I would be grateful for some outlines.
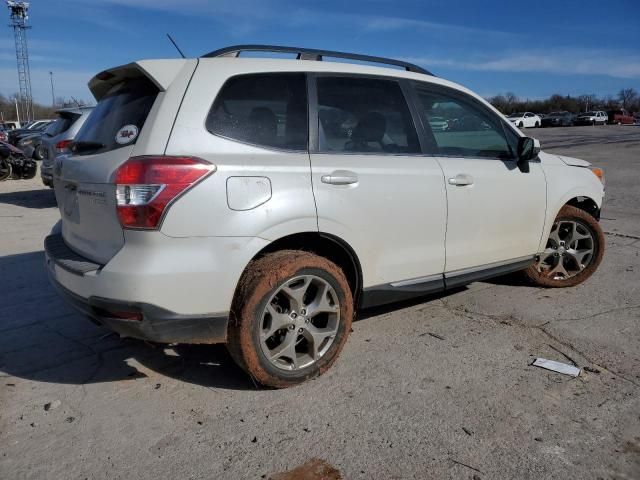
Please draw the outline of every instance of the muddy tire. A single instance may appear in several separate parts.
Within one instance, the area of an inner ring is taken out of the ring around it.
[[[342,349],[350,332],[354,310],[352,294],[344,273],[339,267],[327,259],[308,252],[293,250],[285,250],[266,255],[250,264],[243,275],[236,292],[229,320],[227,348],[237,364],[261,384],[270,387],[283,388],[295,385],[322,374],[333,365]]]
[[[557,288],[575,286],[585,281],[596,271],[603,258],[605,241],[603,231],[595,218],[583,210],[567,205],[562,208],[557,216],[553,226],[544,252],[539,255],[534,264],[524,271],[525,275],[534,283],[540,286]]]

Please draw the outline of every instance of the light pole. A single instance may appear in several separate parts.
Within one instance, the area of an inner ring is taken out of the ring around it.
[[[55,108],[55,100],[54,89],[53,76],[53,72],[51,71],[49,72],[51,85],[52,103],[52,108]]]

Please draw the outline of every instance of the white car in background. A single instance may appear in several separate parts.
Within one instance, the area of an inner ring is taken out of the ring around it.
[[[518,113],[513,113],[506,118],[516,126],[520,128],[539,127],[541,124],[541,118],[537,115],[531,112],[516,112]]]

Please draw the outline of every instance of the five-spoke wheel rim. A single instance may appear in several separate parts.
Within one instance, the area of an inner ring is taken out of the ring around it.
[[[576,220],[559,220],[554,223],[545,250],[539,255],[536,267],[540,273],[554,280],[566,280],[579,274],[591,263],[595,254],[596,244],[593,232],[586,224]]]
[[[261,318],[259,331],[261,350],[271,364],[278,368],[291,371],[303,369],[318,361],[329,349],[333,343],[340,324],[340,307],[338,297],[333,287],[324,279],[315,275],[301,275],[288,280],[276,290],[267,303]]]

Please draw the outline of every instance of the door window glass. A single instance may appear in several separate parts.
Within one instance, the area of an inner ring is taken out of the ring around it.
[[[318,107],[319,150],[323,152],[372,153],[390,154],[417,153],[419,149],[417,135],[410,113],[399,84],[394,81],[365,78],[339,77],[320,77],[317,79]]]
[[[506,137],[502,122],[498,116],[477,104],[474,100],[465,98],[464,94],[435,86],[425,86],[415,84],[418,101],[418,106],[426,132],[428,146],[430,153],[447,156],[478,157],[484,157],[506,159],[514,158],[513,149]]]

